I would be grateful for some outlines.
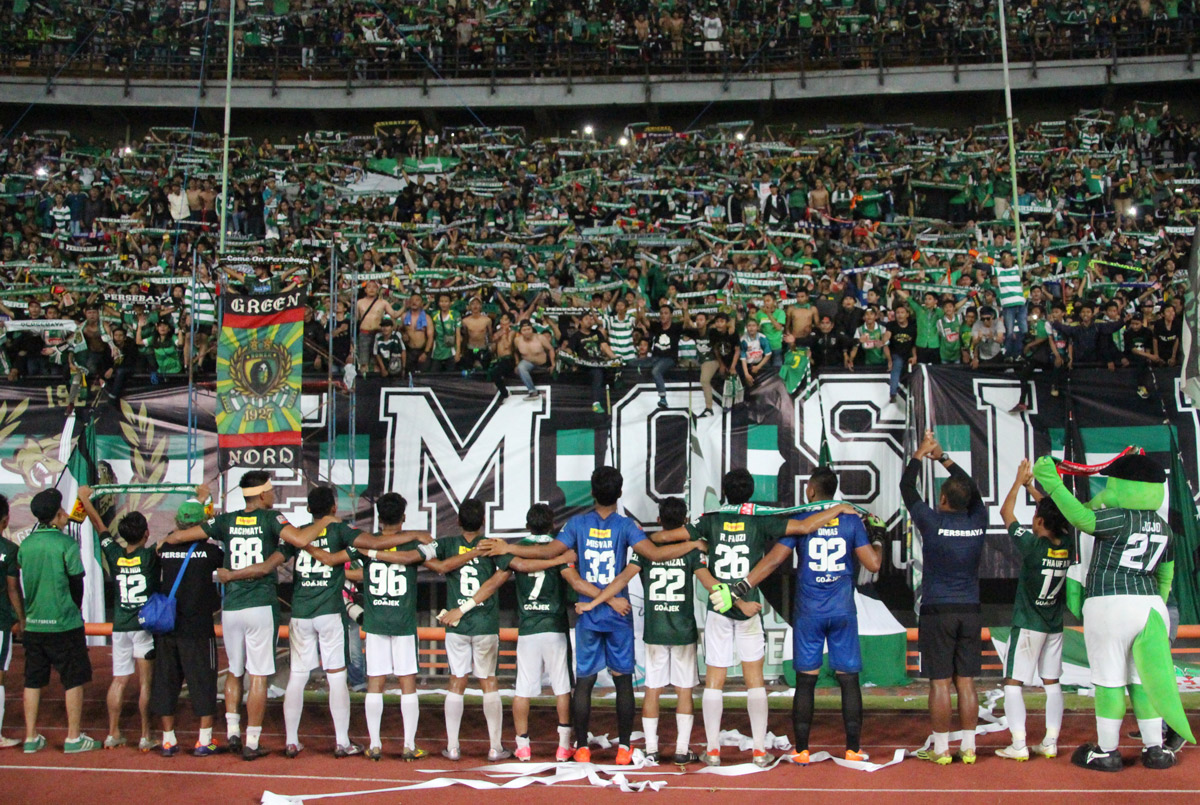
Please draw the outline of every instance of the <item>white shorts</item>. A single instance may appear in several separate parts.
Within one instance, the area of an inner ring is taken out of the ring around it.
[[[693,688],[699,684],[697,665],[697,644],[679,645],[667,645],[645,644],[645,676],[644,687],[648,689],[664,688],[669,685],[681,688]]]
[[[706,614],[704,641],[705,662],[707,666],[729,668],[740,662],[752,662],[765,658],[765,633],[762,626],[761,616],[752,617],[745,620],[735,620],[710,610]]]
[[[449,668],[451,675],[457,677],[465,677],[473,674],[478,679],[485,679],[495,676],[498,662],[499,640],[498,635],[477,635],[471,636],[447,632],[445,642]]]
[[[1005,665],[1005,676],[1026,685],[1034,684],[1041,680],[1051,679],[1058,680],[1062,675],[1062,660],[1063,638],[1062,632],[1052,633],[1041,632],[1013,626],[1011,633]]]
[[[327,671],[346,667],[346,652],[345,629],[341,616],[336,614],[325,614],[312,619],[292,618],[289,627],[290,659],[292,671],[306,673],[318,668],[318,646],[320,657],[320,667]]]
[[[1128,684],[1140,684],[1140,678],[1134,666],[1131,649],[1133,642],[1145,627],[1151,610],[1157,611],[1165,625],[1170,623],[1167,608],[1160,596],[1115,595],[1111,596],[1088,597],[1083,605],[1084,635],[1093,684],[1108,687],[1123,687]]]
[[[366,655],[366,671],[368,676],[375,677],[392,675],[399,677],[415,675],[418,671],[416,640],[414,635],[398,636],[379,635],[367,633],[364,648]]]
[[[231,673],[237,678],[246,673],[255,676],[272,676],[275,672],[275,640],[277,635],[272,608],[268,605],[232,611],[222,611],[223,640]]]
[[[569,639],[567,634],[549,632],[518,636],[516,652],[517,664],[515,695],[524,698],[533,698],[541,695],[543,674],[548,675],[554,696],[570,693],[572,688],[569,671]]]
[[[722,48],[722,43],[718,40],[705,40],[703,49],[706,53],[721,52]]]
[[[119,677],[131,675],[135,672],[135,659],[145,659],[154,647],[153,637],[147,632],[143,630],[129,632],[112,632],[112,655],[113,677]]]

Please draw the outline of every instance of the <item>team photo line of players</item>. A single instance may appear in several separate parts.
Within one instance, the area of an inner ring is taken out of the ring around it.
[[[268,681],[275,674],[276,568],[294,558],[290,673],[283,704],[288,758],[304,750],[298,736],[306,684],[313,669],[324,669],[335,733],[334,756],[382,757],[381,723],[387,677],[399,679],[404,761],[427,756],[418,746],[417,569],[420,565],[445,576],[447,608],[440,612],[450,677],[444,701],[447,760],[462,758],[459,736],[468,679],[474,675],[481,688],[491,761],[531,759],[529,704],[549,678],[559,721],[556,761],[590,762],[589,731],[593,687],[605,668],[615,683],[619,765],[632,764],[634,629],[626,585],[640,575],[644,599],[645,689],[641,719],[647,760],[721,765],[720,732],[727,671],[741,664],[755,764],[767,768],[777,760],[766,748],[768,704],[763,674],[765,643],[758,584],[795,557],[793,747],[782,759],[806,765],[818,672],[826,649],[840,689],[848,760],[862,761],[861,657],[854,594],[858,567],[878,571],[884,544],[870,535],[855,507],[834,501],[839,479],[829,467],[816,468],[806,485],[806,500],[830,504],[820,512],[789,517],[752,514],[753,478],[744,468],[727,473],[721,486],[726,507],[691,524],[682,498],[661,501],[658,532],[649,535],[617,510],[623,481],[617,469],[600,466],[590,479],[595,508],[569,519],[555,537],[552,509],[538,503],[527,514],[528,536],[518,542],[484,538],[485,504],[465,499],[457,512],[461,534],[439,538],[403,528],[406,500],[393,492],[377,500],[378,535],[351,527],[338,518],[335,491],[318,485],[307,496],[313,523],[299,529],[274,510],[275,496],[266,472],[249,472],[239,482],[246,508],[208,518],[205,486],[176,512],[176,530],[151,549],[145,516],[129,511],[111,535],[83,487],[79,495],[114,577],[113,672],[105,749],[127,744],[119,723],[125,687],[136,671],[139,683],[140,749],[172,756],[181,750],[173,725],[183,682],[201,728],[192,753],[200,757],[231,751],[250,761],[268,753],[260,744]],[[980,670],[979,562],[988,515],[975,485],[928,433],[905,472],[900,488],[925,550],[919,647],[923,674],[931,679],[932,745],[916,755],[937,764],[974,763],[977,708],[974,680]],[[0,554],[8,584],[1,668],[8,669],[14,635],[24,635],[26,738],[0,740],[33,754],[47,745],[36,729],[39,694],[55,669],[67,691],[67,753],[88,751],[102,744],[80,732],[83,685],[92,679],[80,612],[83,570],[76,543],[60,531],[67,521],[59,492],[48,489],[30,504],[39,525],[18,547],[4,540]],[[1055,757],[1063,707],[1060,685],[1064,578],[1076,555],[1063,515],[1032,484],[1030,465],[1024,461],[1001,513],[1023,559],[1005,679],[1005,705],[1014,742],[996,754],[1003,758]],[[363,587],[361,623],[365,635],[367,747],[351,741],[343,590],[349,582]],[[516,750],[502,746],[503,712],[497,677],[500,587],[515,577],[518,613],[517,678],[511,707]],[[701,698],[706,746],[702,755],[692,751],[698,634],[692,579],[710,594],[704,621],[705,687]],[[179,608],[174,631],[152,636],[138,624],[137,613],[155,590],[170,590]],[[1022,686],[1041,681],[1047,694],[1046,735],[1038,745],[1027,747]],[[226,744],[215,741],[217,657],[212,615],[219,608],[229,669],[224,685]],[[1165,768],[1174,763],[1176,749],[1139,714],[1148,768]],[[924,458],[947,469],[936,510],[919,499],[915,484]],[[669,687],[676,691],[676,743],[672,754],[659,751],[660,694]],[[963,740],[957,753],[948,748],[951,690],[957,688]],[[1012,514],[1022,488],[1038,502],[1031,530],[1019,526]],[[161,745],[151,736],[151,715],[162,718]],[[569,616],[573,598],[576,617],[573,668]],[[240,710],[245,676],[247,689],[244,735]]]

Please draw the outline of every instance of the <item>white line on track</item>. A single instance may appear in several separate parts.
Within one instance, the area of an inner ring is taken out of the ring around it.
[[[1082,789],[1078,788],[1060,789],[1035,788],[981,789],[923,788],[884,788],[876,787],[859,789],[840,787],[820,788],[799,786],[777,787],[752,787],[720,785],[721,791],[764,792],[862,793],[946,793],[991,795],[1002,794],[1196,794],[1196,789],[1162,789],[1134,788]],[[265,778],[281,780],[280,774],[223,772],[211,771],[134,769],[121,769],[75,766],[30,766],[0,765],[0,770],[107,773],[130,774],[151,774],[225,777],[249,779]],[[343,777],[290,774],[281,779],[315,780],[324,782],[387,783],[399,785],[430,781],[430,776],[417,780],[393,778]],[[591,789],[591,785],[560,783],[557,787]],[[712,782],[705,776],[696,779],[705,787],[710,787]],[[672,776],[675,781],[687,778]]]

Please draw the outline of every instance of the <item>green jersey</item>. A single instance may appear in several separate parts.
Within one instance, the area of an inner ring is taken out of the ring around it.
[[[258,509],[251,511],[239,511],[220,515],[202,525],[205,535],[225,546],[225,567],[230,570],[240,570],[263,561],[278,549],[281,531],[289,524],[283,515],[267,509]],[[274,606],[276,601],[276,575],[271,573],[259,578],[235,581],[226,585],[222,607],[226,612],[262,606]]]
[[[568,613],[571,589],[561,577],[561,572],[566,566],[559,566],[546,570],[528,573],[514,571],[517,596],[518,620],[518,636],[542,633],[565,633],[569,630]],[[513,556],[506,554],[495,558],[496,569],[509,571]],[[537,544],[528,540],[522,540],[520,544]]]
[[[434,326],[434,344],[431,357],[436,360],[445,360],[451,358],[455,352],[457,332],[462,323],[460,316],[453,311],[442,312],[440,310],[431,315]]]
[[[1169,546],[1172,533],[1166,522],[1154,511],[1113,508],[1096,512],[1096,537],[1086,582],[1088,597],[1115,595],[1158,595],[1158,584],[1155,572],[1160,561],[1170,561],[1172,557]]]
[[[497,569],[494,557],[477,555],[474,559],[446,575],[447,609],[460,607],[473,597],[485,581],[493,575]],[[465,614],[456,626],[447,627],[447,632],[470,636],[499,634],[499,616],[496,596],[494,595]],[[478,545],[479,538],[469,542],[462,535],[437,539],[437,559],[443,560],[468,552]]]
[[[340,615],[344,610],[342,592],[345,582],[344,565],[329,566],[315,559],[308,551],[285,543],[280,549],[287,558],[295,557],[292,614],[293,618],[311,619],[324,615]],[[311,545],[333,554],[347,549],[362,531],[341,522],[335,522],[326,527]]]
[[[0,632],[8,632],[17,621],[16,613],[13,609],[7,593],[7,578],[19,578],[20,568],[17,560],[18,546],[14,543],[0,536]]]
[[[78,545],[70,538],[57,529],[39,526],[19,545],[18,556],[25,596],[26,631],[38,633],[57,633],[82,628],[84,624],[81,612],[71,595],[67,577],[84,575],[84,570]]]
[[[662,645],[689,645],[699,642],[694,610],[693,578],[697,569],[705,564],[704,555],[695,550],[684,556],[669,560],[653,562],[635,555],[630,561],[639,566],[644,598],[644,641],[649,644]]]
[[[961,333],[963,321],[958,313],[952,318],[948,319],[943,316],[937,320],[936,329],[939,340],[940,358],[943,363],[961,363],[962,342]]]
[[[352,559],[361,560],[363,566],[364,608],[363,628],[366,633],[388,636],[415,636],[417,632],[417,564],[404,565],[373,560],[365,553],[350,546],[347,550]],[[412,541],[387,550],[392,551],[418,550],[420,542]]]
[[[157,591],[159,584],[158,554],[155,550],[143,546],[129,553],[115,541],[109,532],[104,532],[99,535],[102,551],[109,565],[109,571],[115,583],[113,632],[129,632],[142,630],[137,617],[139,611],[153,593]]]
[[[939,306],[931,309],[926,308],[916,299],[910,296],[908,300],[908,304],[912,313],[917,326],[916,346],[923,349],[938,348],[940,344],[937,328],[937,322],[943,315]]]
[[[1029,530],[1014,522],[1009,528],[1009,532],[1021,556],[1021,564],[1013,613],[1013,626],[1038,632],[1057,633],[1063,631],[1064,589],[1067,570],[1076,560],[1073,540],[1064,539],[1057,546],[1048,540],[1039,538]]]
[[[706,541],[709,547],[707,561],[709,572],[721,583],[732,584],[744,579],[767,552],[771,542],[785,536],[788,520],[778,517],[735,515],[715,513],[702,516],[696,524],[687,526],[692,538]],[[738,621],[748,619],[735,607],[723,614]],[[756,587],[744,599],[750,602],[761,602],[761,595]]]
[[[884,328],[877,323],[876,327],[870,329],[864,324],[857,329],[854,335],[862,352],[864,366],[877,366],[886,365],[886,358],[884,352]]]

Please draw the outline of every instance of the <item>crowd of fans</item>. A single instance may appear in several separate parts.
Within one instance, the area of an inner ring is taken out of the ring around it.
[[[999,59],[997,6],[982,0],[865,0],[690,2],[670,0],[655,4],[614,0],[572,3],[552,1],[404,2],[397,0],[237,0],[236,52],[243,68],[299,69],[313,74],[357,69],[364,77],[386,68],[400,76],[406,70],[530,69],[552,75],[568,68],[617,71],[653,66],[690,69],[795,66],[804,60],[837,62],[847,67],[873,65],[882,51],[893,61],[942,63]],[[152,71],[160,67],[224,63],[228,0],[125,0],[111,5],[17,0],[0,13],[0,68],[58,67],[71,56],[75,69]],[[1194,0],[1067,0],[1051,3],[1017,0],[1006,5],[1010,45],[1024,58],[1108,57],[1114,48],[1135,53],[1183,52],[1192,33]]]
[[[793,389],[809,368],[891,371],[893,395],[916,362],[982,365],[1006,362],[1048,371],[1055,386],[1073,365],[1135,366],[1142,387],[1151,367],[1179,365],[1189,245],[1199,205],[1196,176],[1199,124],[1176,117],[1166,104],[1140,103],[1122,110],[1084,110],[1069,120],[1018,123],[1016,211],[1004,124],[947,130],[909,125],[757,126],[745,120],[683,133],[634,123],[618,136],[532,139],[516,128],[425,131],[411,120],[380,123],[372,136],[313,131],[294,139],[233,141],[227,224],[229,256],[219,261],[220,137],[156,128],[139,143],[100,143],[61,132],[36,132],[5,142],[0,201],[0,312],[8,378],[71,375],[118,397],[133,377],[213,373],[219,294],[229,289],[261,294],[302,287],[306,292],[304,368],[352,382],[356,376],[458,372],[505,388],[515,372],[533,396],[536,376],[582,373],[600,410],[604,384],[629,372],[646,373],[662,392],[668,371],[699,368],[708,407],[724,382],[748,388],[778,373]]]

